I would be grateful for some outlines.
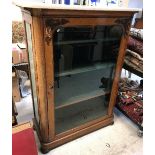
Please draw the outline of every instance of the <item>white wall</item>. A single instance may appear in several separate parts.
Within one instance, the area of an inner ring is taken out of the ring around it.
[[[22,21],[22,16],[20,8],[12,4],[12,8],[11,6],[12,11],[11,15],[12,21]],[[41,2],[41,3],[45,1],[46,0],[18,0],[22,2],[22,1],[27,2]],[[52,1],[53,0],[51,0],[51,1]]]
[[[143,0],[129,0],[128,7],[131,8],[143,8]]]
[[[12,9],[11,13],[12,11],[11,16],[12,21],[22,21],[22,16],[21,9],[18,7],[12,4],[11,9]]]

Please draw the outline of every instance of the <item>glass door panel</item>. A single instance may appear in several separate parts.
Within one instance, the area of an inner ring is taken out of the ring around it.
[[[35,66],[33,56],[34,58],[32,47],[32,38],[31,29],[31,25],[28,23],[27,22],[25,26],[26,28],[27,42],[28,50],[29,62],[31,74],[31,79],[32,95],[33,102],[34,114],[36,119],[39,124],[40,119],[39,121],[38,105],[37,91],[35,90],[37,90],[36,86],[36,82],[35,78],[36,80],[35,73]]]
[[[116,64],[122,32],[121,26],[112,26],[97,26],[93,27],[89,26],[62,27],[58,28],[54,35],[54,80],[55,78],[54,86],[54,90],[55,114],[55,118],[56,134],[60,133],[65,131],[76,127],[88,122],[107,115],[108,113],[108,109],[109,101]]]

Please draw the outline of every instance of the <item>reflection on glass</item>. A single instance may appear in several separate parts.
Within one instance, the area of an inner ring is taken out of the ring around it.
[[[54,35],[54,62],[55,94],[55,112],[56,134],[60,133],[78,126],[90,121],[101,117],[107,115],[111,89],[119,47],[120,41],[122,34],[122,29],[118,26],[96,26],[94,27],[86,26],[84,27],[62,27],[58,28]]]
[[[27,37],[28,51],[29,55],[28,53],[29,58],[29,62],[31,73],[31,79],[32,89],[33,99],[33,103],[34,113],[36,117],[35,117],[37,120],[39,124],[38,106],[37,103],[38,102],[37,98],[36,89],[35,74],[34,63],[33,56],[32,45],[31,30],[30,24],[26,23],[26,33]]]

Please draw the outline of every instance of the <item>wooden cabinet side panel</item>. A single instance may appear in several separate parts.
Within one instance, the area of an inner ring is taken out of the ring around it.
[[[31,70],[30,59],[30,52],[28,46],[29,46],[28,43],[28,33],[26,28],[26,24],[29,24],[30,28],[32,24],[32,18],[30,12],[26,11],[27,10],[22,10],[22,16],[24,27],[26,42],[26,46],[28,53],[28,65],[29,71],[30,69]],[[29,72],[30,76],[31,90],[32,101],[33,107],[34,117],[37,117],[36,110],[37,110],[34,104],[35,104],[34,101],[34,96],[33,92],[32,79],[31,80],[32,76],[33,73],[30,72],[32,71]],[[37,77],[37,75],[36,71],[34,71],[35,73],[35,77]],[[35,65],[35,60],[33,57],[33,61]],[[37,91],[37,84],[35,87]],[[36,121],[37,123],[38,125],[39,123],[40,122]],[[36,119],[37,121],[37,118],[35,118]]]
[[[30,75],[31,91],[33,106],[34,117],[35,117],[37,124],[39,124],[39,120],[37,118],[36,110],[38,111],[37,107],[35,107],[34,96],[33,92],[32,75],[34,73],[31,73],[31,63],[30,56],[31,58],[30,54],[31,56],[29,49],[29,45],[28,41],[29,43],[28,33],[29,33],[26,27],[27,27],[26,25],[28,24],[31,30],[32,20],[31,13],[29,11],[25,10],[22,9],[22,17],[24,26],[25,34],[26,42],[26,46],[28,53],[28,65],[30,72],[29,71]],[[36,69],[35,55],[34,55],[35,53],[33,52],[33,56],[34,56],[32,60],[34,64],[34,66]],[[35,77],[35,81],[37,81],[37,74],[36,70],[34,68]],[[36,92],[38,88],[36,84],[35,86]],[[32,37],[32,34],[30,32],[30,36]],[[32,43],[32,38],[31,38],[30,42]]]
[[[39,125],[42,138],[43,141],[48,142],[48,120],[49,122],[47,115],[47,103],[46,86],[45,68],[45,57],[44,52],[43,35],[43,26],[41,18],[37,17],[33,17],[32,20],[32,34],[34,51],[35,55],[36,65],[37,78],[38,96],[39,99],[38,104],[38,109],[39,113],[40,123]]]
[[[31,28],[32,48],[33,53],[34,69],[35,77],[36,89],[38,103],[37,101],[38,108],[37,111],[38,110],[39,118],[39,122],[37,121],[38,126],[39,124],[39,129],[41,136],[43,142],[48,142],[48,125],[47,110],[46,106],[47,102],[46,89],[45,67],[44,51],[44,47],[43,40],[41,36],[43,36],[43,27],[41,19],[37,17],[32,17],[29,11],[22,10],[23,19],[26,27],[26,23],[28,23],[29,24]],[[35,108],[37,107],[34,107],[34,113],[35,115]],[[27,42],[27,46],[28,48],[28,44]],[[32,83],[31,81],[31,85],[32,87]],[[32,96],[33,98],[33,94],[32,92]],[[30,59],[29,62],[30,64]],[[26,31],[26,28],[25,29]],[[27,39],[27,36],[26,37]]]

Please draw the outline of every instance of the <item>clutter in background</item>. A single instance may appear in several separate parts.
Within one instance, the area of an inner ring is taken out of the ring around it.
[[[108,7],[128,7],[128,1],[130,0],[51,0],[53,1],[49,0],[43,0],[43,3],[50,4],[54,4],[69,5],[80,5],[93,6]]]
[[[26,48],[24,44],[22,45],[18,43],[14,43],[13,45],[12,43],[12,63],[15,64],[24,63],[28,63],[28,56]]]
[[[117,106],[122,110],[135,122],[140,125],[142,124],[143,120],[143,80],[140,81],[140,83],[137,81],[132,80],[128,78],[121,78],[119,84],[119,89],[118,93]]]
[[[130,30],[130,34],[127,46],[126,55],[125,54],[124,64],[141,73],[142,75],[143,71],[143,29],[131,28]]]

